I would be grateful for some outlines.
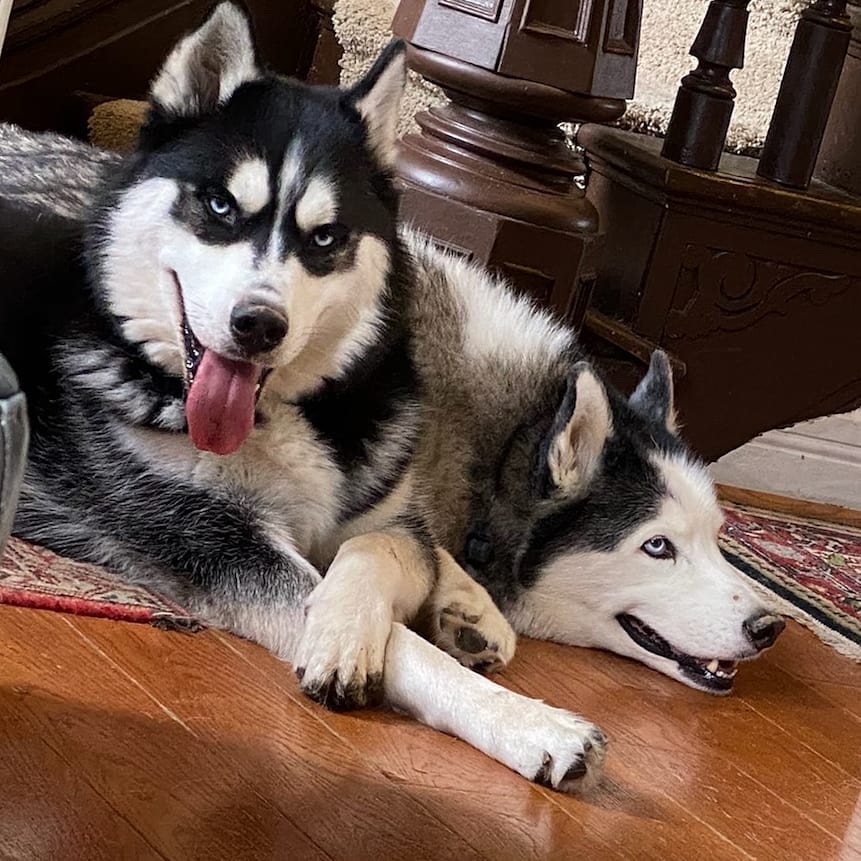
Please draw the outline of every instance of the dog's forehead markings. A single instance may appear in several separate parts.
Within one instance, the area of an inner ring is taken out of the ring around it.
[[[226,185],[227,189],[244,212],[253,215],[261,211],[270,202],[270,178],[268,165],[264,159],[258,156],[249,156],[238,161]]]
[[[318,174],[312,177],[297,201],[295,215],[297,226],[303,233],[307,233],[316,227],[333,222],[337,216],[337,202],[334,184],[328,179]]]
[[[302,172],[301,149],[301,141],[296,137],[285,151],[285,155],[278,173],[277,194],[277,207],[268,249],[269,257],[273,259],[280,257],[282,249],[282,242],[281,233],[284,217],[288,207],[292,201],[297,183],[300,181]]]
[[[717,501],[713,483],[706,469],[702,464],[682,456],[659,455],[655,457],[656,465],[666,484],[668,497],[673,500],[692,518],[699,518],[710,527],[718,528],[723,519]]]

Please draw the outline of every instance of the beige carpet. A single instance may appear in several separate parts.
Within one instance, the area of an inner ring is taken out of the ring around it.
[[[645,0],[636,91],[623,123],[627,127],[654,133],[663,133],[671,111],[679,80],[695,63],[687,53],[708,7],[705,0]],[[797,20],[808,0],[752,0],[745,68],[732,76],[739,93],[726,146],[735,151],[748,152],[757,148],[763,141]],[[389,26],[397,4],[391,0],[336,0],[334,17],[336,33],[344,49],[342,80],[349,83],[369,66],[376,54],[391,37]],[[437,90],[415,77],[411,85],[403,114],[402,130],[409,128],[413,114],[440,99]]]

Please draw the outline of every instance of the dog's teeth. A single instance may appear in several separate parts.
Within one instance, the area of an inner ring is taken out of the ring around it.
[[[708,671],[714,674],[718,671],[719,663],[718,659],[714,659],[708,664],[707,669]]]

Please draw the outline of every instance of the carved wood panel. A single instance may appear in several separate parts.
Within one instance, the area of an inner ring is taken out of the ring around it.
[[[640,11],[638,2],[634,0],[611,0],[607,16],[607,22],[604,41],[604,52],[626,56],[635,56],[639,31],[639,23]]]
[[[527,0],[523,12],[521,29],[528,32],[542,34],[572,41],[582,45],[587,43],[596,0],[570,0],[566,3],[560,3],[555,0]]]
[[[861,292],[861,280],[847,275],[788,264],[757,255],[687,243],[684,248],[673,302],[668,315],[665,332],[670,337],[683,333],[688,337],[697,337],[719,331],[727,332],[738,331],[752,326],[768,315],[784,315],[791,312],[797,299],[813,305],[822,305],[850,289]]]

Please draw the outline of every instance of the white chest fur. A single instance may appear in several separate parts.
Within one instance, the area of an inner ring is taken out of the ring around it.
[[[338,468],[326,443],[319,439],[298,408],[291,404],[280,404],[269,410],[266,422],[257,426],[239,451],[229,456],[220,456],[195,449],[187,436],[122,426],[120,432],[124,445],[147,462],[153,471],[171,474],[202,487],[226,487],[245,493],[257,503],[261,517],[268,531],[290,542],[303,556],[309,556],[314,548],[327,543],[336,527],[344,486],[344,477]]]

